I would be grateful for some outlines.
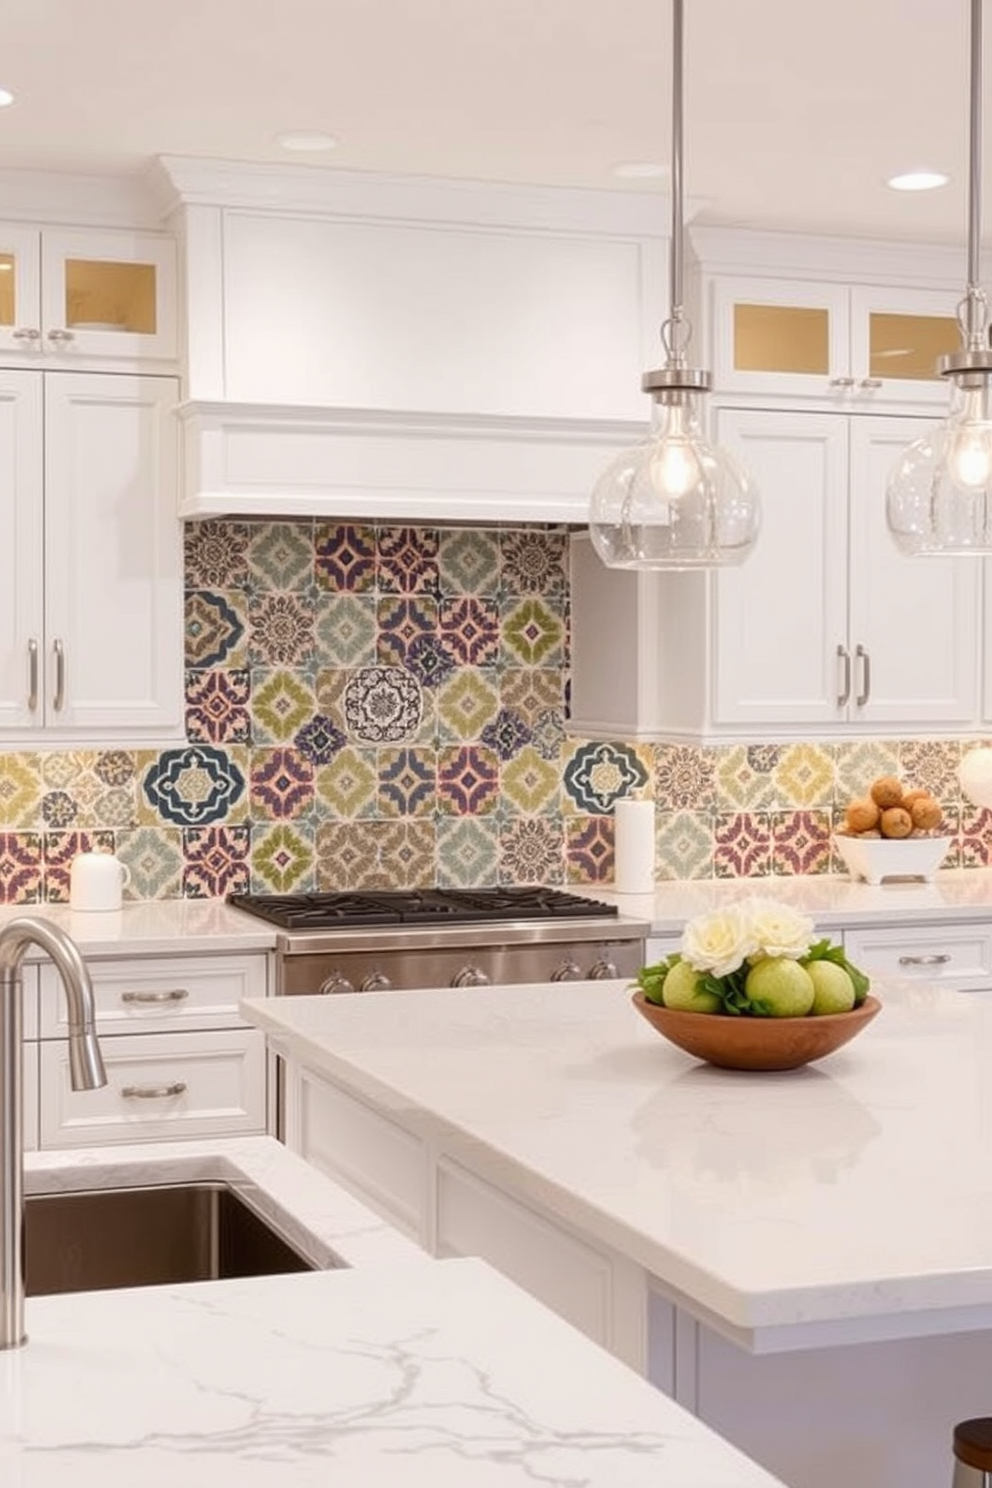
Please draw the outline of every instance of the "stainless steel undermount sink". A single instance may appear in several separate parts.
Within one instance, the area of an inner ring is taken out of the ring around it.
[[[313,1270],[314,1266],[248,1206],[231,1186],[221,1182],[198,1182],[165,1186],[125,1188],[27,1196],[25,1203],[25,1240],[26,1292],[28,1296],[190,1282]]]

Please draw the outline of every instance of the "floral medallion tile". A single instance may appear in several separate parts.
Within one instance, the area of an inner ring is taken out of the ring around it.
[[[377,607],[377,626],[376,659],[383,665],[408,665],[409,651],[419,645],[422,651],[424,641],[437,642],[438,602],[430,596],[389,596],[379,599]]]
[[[531,730],[519,714],[508,708],[501,708],[494,719],[483,728],[480,736],[481,742],[495,751],[501,760],[507,761],[520,752],[523,747],[531,742],[532,734]]]
[[[555,885],[564,881],[564,829],[561,819],[539,818],[518,818],[501,826],[499,838],[499,860],[498,865],[499,883],[508,885]]]
[[[251,870],[251,892],[291,893],[312,891],[315,887],[314,824],[311,820],[257,825],[252,827]]]
[[[561,714],[564,701],[564,690],[562,672],[558,667],[538,668],[509,667],[500,674],[500,700],[503,706],[514,711],[533,728],[541,717],[550,712]]]
[[[501,788],[501,807],[507,813],[519,813],[535,815],[557,808],[560,788],[560,775],[557,765],[547,760],[532,746],[528,744],[514,758],[502,766],[500,778]]]
[[[2,753],[0,757],[0,820],[6,828],[13,829],[36,827],[39,823],[40,800],[43,792],[42,781],[41,756],[16,753]]]
[[[346,823],[321,822],[316,835],[316,880],[318,889],[363,889],[425,887],[433,883],[435,855],[435,833],[433,821],[381,821],[365,820]]]
[[[495,810],[499,797],[500,774],[498,757],[494,751],[480,745],[443,746],[438,752],[437,777],[438,807],[443,812],[456,815],[485,815]]]
[[[455,664],[451,657],[445,650],[439,637],[435,635],[426,635],[415,638],[410,644],[405,655],[405,666],[424,688],[436,688],[454,672]]]
[[[317,524],[314,537],[315,565],[315,578],[319,587],[337,593],[368,593],[374,589],[376,580],[376,544],[374,528],[362,526]]]
[[[509,600],[503,607],[502,634],[502,651],[507,666],[548,666],[562,663],[565,634],[565,627],[562,614],[556,613],[549,601],[532,596],[521,600]]]
[[[64,832],[46,832],[43,843],[44,877],[43,896],[46,902],[65,903],[69,902],[70,872],[72,862],[79,853],[100,850],[114,851],[115,839],[111,832],[68,831]]]
[[[901,769],[898,745],[879,741],[858,741],[839,744],[836,748],[836,801],[842,808],[852,797],[865,795],[873,781],[879,776],[889,774],[899,775]]]
[[[307,814],[314,802],[314,768],[311,762],[297,750],[291,747],[279,747],[270,749],[256,749],[251,753],[250,802],[253,815],[269,820],[294,819]]]
[[[495,535],[476,529],[463,530],[442,530],[438,536],[438,567],[441,592],[448,595],[461,594],[481,594],[496,595],[499,583],[500,562],[499,543]]]
[[[343,692],[343,706],[346,729],[350,737],[361,742],[378,744],[410,740],[416,735],[421,724],[423,709],[422,691],[416,679],[404,668],[392,666],[377,666],[358,670],[349,679]]]
[[[719,878],[734,878],[767,876],[771,871],[772,847],[772,822],[769,813],[743,812],[739,813],[719,813],[716,818],[714,832],[714,875]]]
[[[42,839],[39,833],[25,832],[0,832],[0,902],[7,904],[40,902],[43,892]]]
[[[137,775],[137,765],[136,756],[130,751],[114,750],[97,753],[93,768],[97,779],[108,787],[123,787],[133,783]]]
[[[63,831],[77,822],[78,810],[76,799],[68,792],[63,790],[48,791],[41,798],[41,817],[44,827],[48,830]]]
[[[112,788],[98,795],[93,803],[92,818],[98,828],[110,830],[136,827],[138,817],[136,792],[133,785],[129,787]]]
[[[611,813],[617,798],[639,791],[648,783],[648,770],[635,750],[628,745],[600,742],[580,745],[564,767],[563,781],[568,797],[581,812]]]
[[[992,810],[965,804],[960,811],[957,838],[959,865],[964,868],[981,868],[992,866]]]
[[[186,729],[188,741],[218,744],[247,742],[251,739],[250,675],[247,670],[212,670],[186,672]]]
[[[499,829],[494,818],[451,817],[438,819],[436,830],[437,884],[444,888],[469,888],[495,886],[498,880],[497,874]]]
[[[181,896],[184,861],[182,834],[178,828],[165,829],[142,826],[133,831],[117,834],[116,853],[131,872],[127,893],[129,898],[140,899],[174,898]]]
[[[186,524],[184,535],[185,563],[185,581],[187,589],[227,589],[244,587],[248,579],[248,560],[249,527],[245,524],[226,519],[222,521],[208,520]]]
[[[379,777],[378,805],[383,816],[406,817],[430,815],[435,811],[437,761],[436,752],[432,749],[417,747],[384,749],[379,751],[378,764]]]
[[[372,594],[342,594],[333,595],[318,602],[315,612],[316,653],[318,665],[340,668],[354,668],[374,664],[376,657],[376,600]]]
[[[835,795],[835,770],[833,758],[824,746],[809,744],[799,744],[783,747],[774,774],[777,797],[782,804],[794,807],[828,806]]]
[[[899,774],[906,788],[926,789],[940,801],[955,800],[961,795],[958,774],[962,754],[960,742],[948,740],[918,740],[904,742],[900,747],[900,759]]]
[[[439,588],[438,553],[439,545],[438,532],[428,528],[382,527],[376,533],[377,558],[377,580],[380,593],[410,594],[415,593],[437,596]]]
[[[251,829],[246,825],[230,827],[187,828],[182,832],[185,863],[183,878],[183,893],[185,897],[199,898],[222,897],[229,892],[247,892],[250,882],[249,854]]]
[[[713,820],[711,814],[684,809],[669,812],[659,809],[656,818],[656,877],[660,880],[688,880],[712,877],[714,847]]]
[[[37,757],[40,764],[40,776],[44,786],[50,789],[71,789],[77,786],[81,779],[90,775],[95,769],[97,756],[90,750],[68,750],[57,753],[47,753]]]
[[[302,523],[263,523],[253,529],[250,540],[248,558],[251,585],[257,591],[265,590],[292,591],[307,588],[313,579],[314,565],[314,548],[309,525]]]
[[[257,745],[288,743],[317,713],[319,704],[315,688],[310,686],[307,680],[294,674],[291,670],[281,668],[271,672],[257,671],[253,674],[252,689],[252,740]]]
[[[319,815],[326,811],[334,818],[345,819],[371,815],[376,807],[378,780],[375,751],[345,746],[328,765],[318,767],[315,772],[315,785]]]
[[[566,878],[569,883],[607,883],[612,881],[614,868],[613,821],[602,816],[576,816],[565,819],[566,853]]]
[[[715,750],[714,777],[717,802],[722,811],[754,811],[773,808],[777,803],[774,771],[778,762],[778,751],[773,747],[763,751],[753,747],[732,746]]]
[[[563,596],[567,589],[567,536],[562,532],[550,532],[537,529],[516,530],[501,533],[502,581],[502,592],[509,595],[539,594],[543,596]]]
[[[531,739],[536,750],[543,757],[558,764],[566,740],[563,715],[559,709],[549,709],[538,714],[530,728]]]
[[[443,683],[437,694],[437,712],[439,737],[443,740],[476,740],[480,738],[482,730],[497,712],[499,695],[490,675],[475,668],[461,668],[454,672],[449,680]]]
[[[492,666],[498,661],[500,653],[500,631],[498,606],[495,600],[478,596],[468,595],[443,599],[440,605],[438,616],[438,631],[441,647],[457,666]]]
[[[187,668],[205,670],[221,667],[235,669],[246,665],[248,617],[244,594],[236,591],[189,590],[185,598],[185,653]]]
[[[262,592],[252,596],[249,606],[249,655],[254,666],[282,666],[298,668],[313,660],[315,655],[314,607],[306,597],[291,593]]]
[[[345,735],[336,726],[331,718],[322,714],[316,714],[294,734],[293,743],[302,756],[313,765],[317,766],[329,763],[333,758],[347,743]]]
[[[681,745],[661,745],[656,749],[654,775],[654,791],[659,810],[673,812],[683,809],[697,811],[709,811],[715,806],[715,785],[714,762],[712,752]]]
[[[832,867],[831,850],[832,820],[830,810],[778,811],[771,814],[772,844],[771,873],[790,876],[829,873]]]
[[[142,782],[143,797],[159,819],[177,826],[207,825],[228,819],[233,808],[244,801],[246,787],[245,770],[235,762],[232,751],[205,745],[192,745],[184,749],[164,750],[147,771]]]

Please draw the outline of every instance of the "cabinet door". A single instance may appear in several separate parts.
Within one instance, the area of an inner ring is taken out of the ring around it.
[[[957,293],[858,287],[851,291],[851,372],[855,380],[853,392],[859,403],[867,397],[876,403],[917,403],[942,407],[948,404],[949,388],[937,371],[938,358],[961,348],[961,336],[956,313]]]
[[[849,390],[849,294],[845,286],[791,280],[720,278],[712,286],[713,357],[715,385],[718,390],[825,397]]]
[[[38,354],[41,349],[40,295],[40,236],[37,230],[0,223],[0,351],[12,350]]]
[[[0,370],[0,508],[3,518],[4,541],[0,545],[0,729],[28,729],[40,723],[42,705],[40,672],[43,648],[43,594],[41,582],[43,543],[42,376],[37,372]]]
[[[47,657],[46,722],[49,734],[94,738],[158,739],[177,736],[182,724],[182,548],[176,501],[176,379],[65,373],[45,377],[46,560]]]
[[[931,425],[931,419],[873,418],[850,419],[850,641],[853,669],[851,719],[867,724],[973,726],[978,716],[978,689],[981,564],[972,558],[906,557],[897,548],[886,526],[886,485],[890,473],[903,448]]]
[[[762,507],[761,530],[753,551],[740,567],[720,572],[715,582],[715,668],[714,723],[784,727],[832,723],[843,716],[842,695],[843,670],[837,652],[846,642],[846,542],[847,420],[832,414],[779,413],[722,409],[717,416],[717,437],[757,481]]]
[[[42,342],[46,356],[70,359],[109,357],[119,360],[174,359],[176,355],[176,277],[175,244],[169,237],[137,232],[45,229],[41,236],[41,318]]]

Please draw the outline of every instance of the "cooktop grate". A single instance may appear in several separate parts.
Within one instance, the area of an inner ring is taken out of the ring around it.
[[[294,930],[328,929],[350,926],[500,922],[524,920],[568,919],[617,916],[617,907],[563,891],[541,887],[464,890],[431,889],[402,891],[323,892],[281,895],[231,893],[227,897],[227,902],[279,927]]]

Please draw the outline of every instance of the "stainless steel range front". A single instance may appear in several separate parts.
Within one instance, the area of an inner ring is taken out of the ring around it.
[[[231,895],[228,902],[277,926],[277,995],[326,994],[590,979],[631,976],[642,965],[648,924],[619,915],[617,907],[558,890],[538,887],[505,889],[382,891],[288,895]]]

